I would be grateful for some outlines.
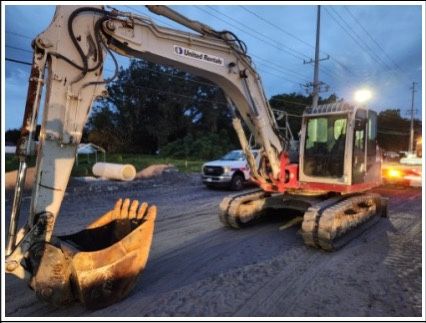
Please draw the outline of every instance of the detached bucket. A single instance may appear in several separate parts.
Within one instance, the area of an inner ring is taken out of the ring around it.
[[[102,177],[109,179],[119,180],[124,181],[133,181],[136,175],[136,170],[134,166],[130,164],[119,164],[99,162],[93,165],[92,171],[95,176]]]

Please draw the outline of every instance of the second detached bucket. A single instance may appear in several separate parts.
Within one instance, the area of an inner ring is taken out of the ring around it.
[[[99,162],[93,165],[92,171],[95,176],[102,177],[109,179],[119,180],[126,181],[131,181],[135,178],[136,174],[136,170],[134,166],[130,164],[119,164]]]

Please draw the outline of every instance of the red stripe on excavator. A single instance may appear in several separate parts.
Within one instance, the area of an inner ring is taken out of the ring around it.
[[[298,189],[312,191],[334,192],[343,193],[350,193],[361,192],[369,190],[381,184],[372,182],[368,183],[362,183],[349,185],[335,184],[322,183],[306,182],[297,182],[296,186],[288,183],[281,183],[277,182],[274,184],[264,184],[258,183],[262,188],[264,190],[270,192],[284,192],[290,189]]]
[[[341,184],[320,183],[310,182],[300,182],[298,179],[298,173],[299,169],[298,164],[293,163],[293,164],[288,163],[288,158],[285,154],[281,154],[281,170],[280,179],[271,183],[264,183],[256,182],[263,190],[270,192],[284,192],[290,189],[298,189],[312,191],[320,191],[344,193],[352,193],[366,191],[380,185],[380,183],[372,182],[362,183],[349,185]]]

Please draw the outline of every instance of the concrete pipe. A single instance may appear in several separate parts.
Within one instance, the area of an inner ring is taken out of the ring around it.
[[[102,177],[109,179],[119,180],[126,181],[131,181],[135,178],[136,174],[136,170],[134,166],[130,164],[116,164],[112,163],[98,162],[93,165],[92,171],[95,176]]]

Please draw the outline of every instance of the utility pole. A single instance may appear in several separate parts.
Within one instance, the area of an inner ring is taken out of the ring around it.
[[[413,82],[411,87],[410,88],[412,91],[411,111],[411,119],[410,132],[409,151],[411,153],[413,153],[413,149],[414,131],[414,93],[417,92],[415,89],[416,82]]]
[[[328,91],[328,86],[324,83],[319,81],[319,63],[320,61],[329,59],[330,58],[329,54],[326,58],[321,59],[319,58],[320,44],[320,15],[321,7],[319,4],[317,7],[317,20],[316,35],[315,58],[313,61],[311,58],[308,62],[304,60],[304,64],[314,63],[314,77],[313,82],[305,85],[307,87],[312,87],[313,89],[312,94],[313,98],[312,107],[316,108],[318,104],[319,94],[322,90],[321,86],[326,85],[326,91]]]

